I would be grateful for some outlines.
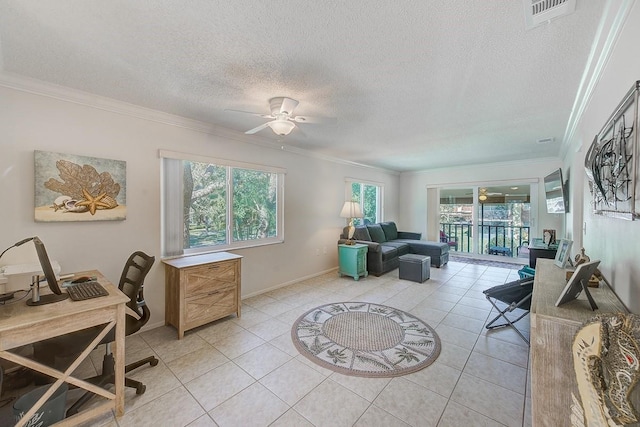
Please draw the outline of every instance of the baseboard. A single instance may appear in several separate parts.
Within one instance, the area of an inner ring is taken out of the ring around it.
[[[268,292],[284,287],[306,280],[326,274],[336,270],[337,273],[338,267],[333,268],[306,276],[301,277],[284,283],[279,284],[263,290],[258,291],[245,295],[243,295],[241,299],[246,299]]]

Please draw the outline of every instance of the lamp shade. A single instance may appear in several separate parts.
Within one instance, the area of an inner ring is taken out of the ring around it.
[[[350,201],[346,201],[344,204],[339,217],[346,218],[361,218],[364,216],[361,209],[359,202]]]
[[[283,136],[288,135],[292,131],[295,126],[295,124],[290,121],[286,119],[277,119],[268,123],[275,134]]]

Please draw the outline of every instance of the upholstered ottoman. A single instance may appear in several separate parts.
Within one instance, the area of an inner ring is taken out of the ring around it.
[[[416,254],[407,254],[399,257],[399,278],[416,282],[421,283],[429,279],[430,277],[430,257]]]

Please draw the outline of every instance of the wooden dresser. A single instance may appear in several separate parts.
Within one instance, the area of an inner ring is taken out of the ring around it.
[[[588,288],[598,306],[598,310],[592,312],[584,292],[575,300],[556,308],[555,304],[566,283],[565,270],[555,266],[553,259],[537,259],[532,302],[530,311],[531,321],[531,348],[530,346],[532,389],[532,426],[571,426],[571,416],[572,393],[580,400],[573,363],[571,348],[574,336],[583,324],[597,314],[627,311],[615,294],[605,283],[601,282],[599,288]]]
[[[183,338],[184,332],[194,328],[235,313],[239,318],[241,313],[241,256],[225,252],[221,252],[163,260],[165,267],[165,324],[170,324],[177,328],[179,339]]]

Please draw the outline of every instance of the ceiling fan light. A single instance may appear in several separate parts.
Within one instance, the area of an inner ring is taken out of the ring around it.
[[[271,127],[271,128],[275,134],[282,136],[288,135],[292,131],[295,126],[295,124],[288,120],[284,119],[285,120],[275,120],[267,124]]]
[[[480,196],[478,197],[480,201],[484,201],[487,200],[487,196],[483,194],[480,194],[482,195],[478,195]]]

